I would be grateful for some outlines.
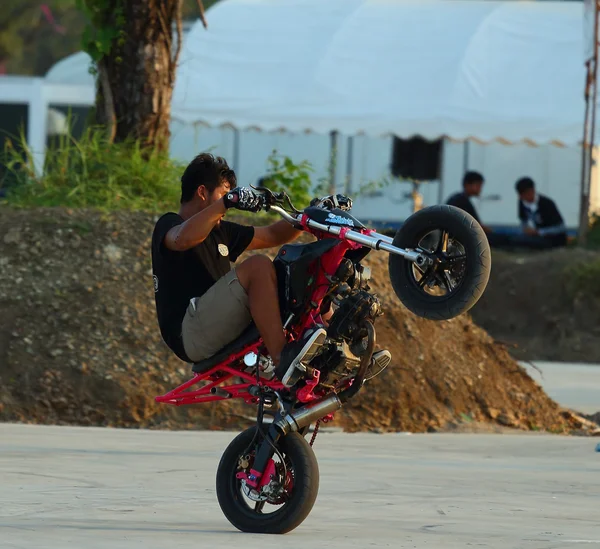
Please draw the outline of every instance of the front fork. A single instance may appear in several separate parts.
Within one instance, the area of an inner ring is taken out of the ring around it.
[[[276,446],[281,438],[292,432],[298,432],[304,437],[312,423],[338,410],[342,405],[342,392],[339,396],[334,393],[320,400],[311,402],[298,409],[292,409],[286,410],[281,403],[279,412],[275,415],[273,423],[269,427],[264,439],[257,448],[252,468],[249,474],[240,474],[239,478],[246,480],[247,485],[255,489],[262,485],[261,478],[274,454]]]
[[[338,410],[348,400],[355,396],[364,384],[366,373],[371,361],[375,345],[375,331],[371,321],[366,321],[364,325],[367,331],[368,337],[367,349],[362,359],[357,373],[351,385],[338,394],[333,393],[323,399],[310,402],[298,409],[286,409],[279,394],[275,393],[279,410],[276,415],[266,434],[265,438],[257,449],[252,469],[245,479],[247,484],[255,489],[259,486],[260,480],[275,452],[275,448],[280,438],[291,432],[299,432],[304,435],[312,423]]]
[[[265,437],[256,452],[252,468],[246,479],[246,484],[254,489],[258,488],[261,478],[266,470],[269,463],[275,453],[275,449],[282,434],[275,426],[275,421],[269,427]],[[274,420],[283,417],[278,413]]]

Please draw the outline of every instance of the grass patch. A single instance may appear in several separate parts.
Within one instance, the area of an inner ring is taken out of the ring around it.
[[[43,173],[39,178],[33,170],[33,156],[23,136],[19,137],[16,146],[8,139],[4,151],[4,161],[11,174],[13,183],[7,190],[6,202],[14,207],[52,207],[95,208],[103,210],[124,210],[158,212],[166,211],[178,207],[180,194],[180,178],[184,166],[170,159],[167,154],[144,150],[137,141],[109,144],[103,133],[93,128],[88,128],[78,141],[70,135],[61,136],[47,152]]]
[[[600,258],[592,260],[576,262],[567,266],[564,271],[565,286],[570,296],[574,297],[583,295],[600,298]]]
[[[600,216],[596,215],[592,218],[592,222],[587,236],[587,247],[594,249],[600,249]]]

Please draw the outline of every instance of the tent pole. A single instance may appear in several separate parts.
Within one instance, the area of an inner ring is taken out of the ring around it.
[[[440,163],[440,167],[438,177],[438,204],[443,204],[444,192],[444,177],[445,157],[446,159],[445,150],[448,143],[447,138],[444,137],[442,140],[442,146]]]
[[[587,209],[586,190],[588,178],[588,152],[589,116],[590,104],[589,100],[592,74],[591,67],[591,60],[587,60],[586,65],[587,69],[586,74],[585,103],[585,115],[583,131],[581,166],[580,201],[580,209],[578,233],[578,243],[584,246],[586,242],[588,221],[587,218]]]
[[[352,179],[353,157],[353,149],[354,137],[350,135],[347,139],[347,158],[346,175],[346,179],[344,185],[344,193],[349,196],[353,190]]]
[[[596,125],[597,103],[598,79],[598,47],[600,16],[600,0],[595,0],[595,20],[594,53],[593,74],[592,109],[591,113],[592,117],[591,124],[589,154],[589,162],[588,183],[586,189],[586,211],[587,223],[586,236],[585,240],[587,240],[587,232],[589,231],[590,219],[591,192],[592,180],[592,176],[595,164],[595,143]]]
[[[337,152],[338,132],[335,130],[330,132],[330,153],[329,176],[329,192],[331,195],[335,194],[336,184],[336,166]]]
[[[586,63],[587,69],[585,94],[586,106],[586,116],[584,124],[584,138],[582,146],[582,174],[580,208],[580,218],[578,236],[578,242],[580,246],[585,246],[589,229],[590,189],[593,164],[597,102],[597,82],[599,14],[600,0],[594,0],[594,50],[592,58],[588,59]],[[591,112],[591,128],[589,128],[590,118]],[[590,107],[590,94],[591,96],[591,110]]]
[[[234,128],[233,152],[233,170],[237,173],[239,170],[239,163],[240,141],[240,133],[238,129]]]

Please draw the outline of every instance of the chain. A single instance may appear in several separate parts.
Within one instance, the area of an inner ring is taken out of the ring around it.
[[[320,419],[316,422],[315,426],[310,443],[311,448],[312,447],[314,443],[318,433],[321,420]]]

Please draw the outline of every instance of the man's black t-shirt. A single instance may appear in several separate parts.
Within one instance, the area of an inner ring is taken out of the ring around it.
[[[480,223],[478,215],[469,197],[464,192],[460,192],[453,195],[448,199],[447,204],[457,207],[465,211],[471,215],[479,223]]]
[[[231,265],[250,244],[254,235],[254,228],[225,221],[221,221],[201,244],[189,250],[181,252],[169,250],[164,243],[165,236],[171,228],[184,222],[183,218],[175,213],[167,213],[158,220],[155,226],[152,238],[152,263],[156,308],[161,334],[166,344],[183,360],[189,362],[184,350],[181,335],[182,322],[190,299],[201,296],[220,278],[230,271]]]

